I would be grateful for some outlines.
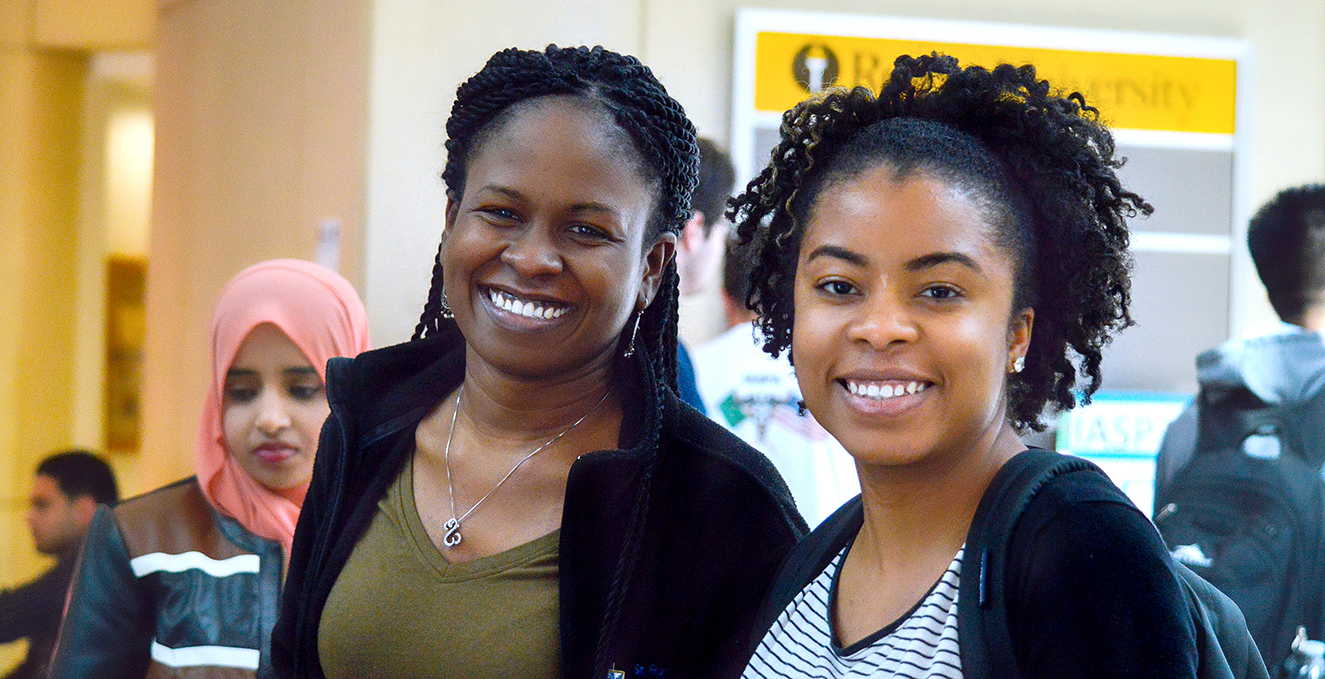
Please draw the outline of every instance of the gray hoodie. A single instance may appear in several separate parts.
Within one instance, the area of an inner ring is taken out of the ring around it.
[[[1228,391],[1245,388],[1267,403],[1286,404],[1308,400],[1325,388],[1325,339],[1321,334],[1288,324],[1280,324],[1276,333],[1229,341],[1196,357],[1198,380],[1202,392]],[[1194,402],[1166,430],[1157,459],[1155,498],[1161,497],[1164,486],[1190,459],[1194,451],[1197,433],[1197,410]],[[1325,436],[1325,422],[1312,423],[1320,436]]]

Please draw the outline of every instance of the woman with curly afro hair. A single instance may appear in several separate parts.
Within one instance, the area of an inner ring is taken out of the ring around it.
[[[1077,388],[1088,397],[1100,382],[1101,349],[1116,331],[1128,325],[1130,260],[1126,218],[1152,210],[1142,198],[1120,186],[1112,137],[1080,94],[1060,95],[1029,66],[961,67],[951,56],[900,57],[883,91],[833,89],[787,111],[771,164],[732,202],[731,214],[743,239],[760,243],[748,304],[758,312],[768,352],[790,351],[807,409],[855,458],[863,494],[833,515],[794,552],[771,593],[746,677],[817,676],[958,677],[980,665],[997,677],[1195,677],[1197,668],[1196,633],[1179,579],[1166,549],[1149,522],[1095,469],[1061,475],[1040,489],[1010,531],[1002,582],[985,583],[985,552],[963,559],[972,524],[984,521],[982,501],[1027,449],[1019,434],[1042,428],[1041,413],[1073,406]],[[1005,607],[1012,657],[964,657],[972,620],[959,618],[958,593],[969,577]]]

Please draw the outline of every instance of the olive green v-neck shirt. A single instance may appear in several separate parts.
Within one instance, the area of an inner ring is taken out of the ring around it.
[[[454,678],[459,679],[560,678],[558,571],[559,530],[507,551],[464,563],[449,563],[429,538],[419,516],[413,494],[413,465],[410,461],[378,505],[378,513],[355,548],[329,594],[320,622],[318,649],[323,670],[328,679]]]

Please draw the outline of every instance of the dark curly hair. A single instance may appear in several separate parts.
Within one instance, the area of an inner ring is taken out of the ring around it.
[[[1286,323],[1301,324],[1309,307],[1321,303],[1321,294],[1325,289],[1325,184],[1310,184],[1284,190],[1260,208],[1249,222],[1247,241],[1256,269],[1276,313]]]
[[[1064,96],[1036,77],[1034,66],[961,67],[953,57],[932,54],[918,57],[900,56],[878,97],[865,88],[836,88],[815,96],[785,113],[771,162],[728,207],[743,242],[759,235],[762,243],[746,303],[759,314],[767,352],[776,355],[790,346],[794,319],[793,286],[802,231],[820,192],[829,183],[887,162],[903,177],[917,169],[972,193],[993,230],[995,243],[1009,253],[1014,265],[1014,309],[1035,308],[1034,334],[1021,372],[1008,376],[1008,418],[1020,430],[1042,430],[1040,416],[1047,407],[1073,408],[1079,371],[1084,374],[1083,403],[1099,387],[1101,351],[1115,332],[1134,323],[1129,313],[1131,260],[1126,218],[1154,210],[1138,195],[1123,189],[1115,172],[1124,161],[1116,156],[1113,138],[1078,92]]]
[[[632,141],[644,179],[657,187],[656,204],[644,241],[647,248],[664,232],[679,233],[690,216],[690,199],[697,180],[696,130],[681,106],[638,59],[597,47],[548,47],[542,51],[507,49],[493,55],[480,71],[459,86],[447,125],[447,161],[442,176],[449,200],[458,202],[464,191],[468,163],[487,138],[501,128],[521,102],[552,95],[573,95],[603,108]],[[662,384],[676,391],[677,279],[674,262],[667,265],[658,294],[640,317],[637,341],[643,341]],[[438,332],[442,319],[443,274],[440,245],[433,268],[430,293],[412,339],[418,339]]]

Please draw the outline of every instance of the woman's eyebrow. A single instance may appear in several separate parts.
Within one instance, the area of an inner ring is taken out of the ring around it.
[[[867,258],[856,252],[840,246],[830,245],[823,245],[814,249],[806,258],[807,263],[819,257],[832,257],[840,259],[857,266],[865,267],[868,263]]]
[[[983,273],[983,270],[975,260],[968,255],[958,252],[937,252],[914,258],[906,263],[906,269],[911,272],[934,267],[947,263],[955,263],[966,266],[978,273]]]
[[[571,206],[571,211],[580,213],[587,212],[604,214],[610,216],[614,216],[619,213],[614,207],[597,201],[591,201],[583,203],[578,203]]]
[[[588,201],[571,205],[570,210],[576,212],[582,212],[601,213],[611,215],[616,215],[618,211],[613,206],[596,201]],[[488,192],[498,194],[514,200],[525,200],[525,195],[517,190],[506,186],[493,183],[481,187],[480,192]]]
[[[511,188],[502,185],[494,184],[487,184],[479,189],[479,192],[489,192],[499,194],[509,198],[519,200],[524,198],[523,194]]]
[[[290,376],[300,376],[300,377],[309,375],[313,376],[317,376],[317,371],[311,366],[303,366],[299,367],[294,367],[283,369],[283,374]]]

